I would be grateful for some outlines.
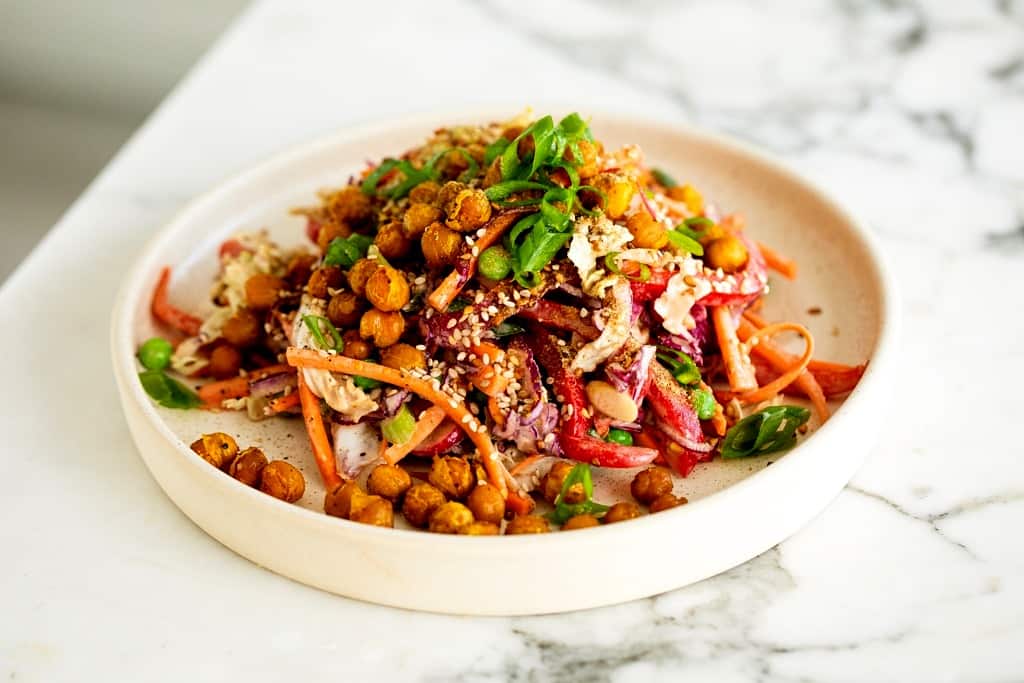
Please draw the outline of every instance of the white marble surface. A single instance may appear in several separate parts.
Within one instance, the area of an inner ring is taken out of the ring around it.
[[[8,379],[0,400],[4,476],[0,506],[0,677],[11,680],[321,680],[602,681],[1024,681],[1024,452],[1016,433],[1021,414],[1024,248],[1024,2],[899,2],[563,2],[536,2],[264,3],[245,14],[108,167],[0,292],[0,322]],[[542,618],[466,619],[403,612],[340,599],[281,579],[238,558],[198,530],[163,496],[137,457],[119,412],[107,356],[108,313],[117,283],[145,240],[184,202],[227,174],[288,145],[353,122],[415,110],[500,101],[512,106],[552,100],[683,119],[747,139],[776,152],[857,209],[876,227],[895,265],[904,296],[904,361],[884,440],[836,502],[791,540],[729,573],[657,598],[589,612]]]

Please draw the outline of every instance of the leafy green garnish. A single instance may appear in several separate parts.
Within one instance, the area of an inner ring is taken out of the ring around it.
[[[358,387],[365,391],[374,389],[379,387],[383,384],[379,381],[371,378],[360,376],[352,376],[353,383]]]
[[[670,372],[680,384],[686,386],[695,384],[701,380],[701,374],[693,359],[683,352],[658,345],[656,357]]]
[[[339,266],[346,269],[351,268],[357,261],[366,256],[368,248],[373,242],[373,238],[353,232],[349,237],[338,237],[331,241],[326,251],[323,262],[324,266]]]
[[[704,253],[702,245],[694,238],[684,233],[678,228],[668,232],[668,237],[671,244],[677,248],[684,250],[696,256],[703,256]]]
[[[599,517],[608,511],[608,506],[593,501],[593,486],[590,465],[586,463],[579,463],[572,468],[566,477],[554,504],[556,508],[546,516],[551,521],[559,525],[563,524],[572,517],[581,514],[591,514]],[[582,484],[585,496],[583,501],[573,504],[565,503],[564,499],[569,490],[578,483]]]
[[[690,397],[691,404],[697,414],[698,418],[702,420],[710,419],[714,416],[716,403],[712,390],[701,388],[697,388],[692,391]]]
[[[677,186],[678,182],[671,176],[663,170],[655,168],[651,172],[652,176],[659,184],[666,188],[672,188]]]
[[[797,442],[796,431],[810,418],[810,412],[806,407],[788,406],[770,406],[739,421],[727,432],[722,444],[721,453],[723,458],[736,458],[767,454],[791,448]]]
[[[502,154],[511,142],[506,137],[500,137],[485,148],[484,162],[485,166],[490,166],[493,161]]]
[[[714,221],[704,216],[696,216],[687,219],[673,230],[669,232],[669,239],[677,248],[685,249],[698,256],[703,256],[703,248],[700,243],[707,235],[708,231],[716,225]]]
[[[407,405],[403,404],[393,417],[382,420],[380,424],[382,434],[387,441],[393,444],[401,444],[406,442],[410,439],[415,428],[415,419],[412,414]]]
[[[466,149],[458,147],[439,150],[421,167],[417,167],[407,160],[387,158],[365,178],[360,188],[364,194],[392,199],[399,199],[403,197],[416,186],[427,181],[438,181],[442,172],[437,167],[438,162],[451,152],[460,154],[468,163],[467,169],[459,178],[466,181],[476,176],[479,171],[479,164]],[[381,189],[380,183],[393,174],[400,180]]]
[[[332,350],[339,352],[343,350],[344,344],[341,334],[333,324],[326,318],[322,316],[312,315],[305,315],[301,318],[314,338],[317,344],[321,349]],[[329,341],[325,338],[323,329],[326,329],[332,339]]]
[[[192,391],[179,382],[169,377],[161,370],[151,370],[139,373],[139,379],[146,393],[160,405],[171,409],[188,409],[198,407],[201,403],[199,397]]]

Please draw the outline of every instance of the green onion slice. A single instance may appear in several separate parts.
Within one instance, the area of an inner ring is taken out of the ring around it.
[[[599,517],[608,511],[608,506],[593,501],[593,485],[590,467],[589,463],[579,463],[572,468],[566,477],[555,501],[555,509],[546,516],[551,521],[557,524],[563,524],[572,517],[581,514],[591,514]],[[584,502],[572,504],[565,503],[564,499],[569,490],[578,483],[582,484],[585,496]]]
[[[647,264],[639,263],[640,271],[639,275],[628,275],[623,273],[616,263],[616,259],[621,252],[611,252],[604,257],[604,263],[607,270],[612,273],[617,275],[621,275],[631,281],[646,282],[651,278],[651,270]]]
[[[407,405],[403,404],[393,417],[382,420],[380,424],[382,434],[387,441],[393,444],[401,444],[406,442],[410,439],[415,428],[416,421]]]
[[[161,406],[174,409],[188,409],[198,407],[201,403],[199,396],[179,382],[169,377],[162,370],[147,370],[139,374],[139,379],[146,393]]]
[[[339,352],[344,349],[344,344],[341,334],[337,329],[326,317],[314,315],[305,315],[301,318],[314,338],[317,344],[321,349],[332,350]],[[331,338],[329,342],[325,337],[321,327],[326,328]]]
[[[798,429],[807,422],[810,416],[810,411],[802,407],[786,405],[782,406],[770,406],[739,421],[726,433],[721,450],[722,457],[728,459],[760,455],[790,449],[797,441],[796,433]]]
[[[701,379],[700,371],[693,360],[686,354],[680,351],[663,346],[657,346],[656,358],[664,365],[681,385],[688,386],[698,383]]]

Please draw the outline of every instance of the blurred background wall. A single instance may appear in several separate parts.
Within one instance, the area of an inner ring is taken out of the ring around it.
[[[0,0],[0,283],[56,221],[116,151],[246,4],[245,0]]]

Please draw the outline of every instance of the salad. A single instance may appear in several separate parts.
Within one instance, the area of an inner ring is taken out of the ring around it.
[[[419,147],[368,164],[343,187],[323,192],[318,204],[294,210],[305,219],[308,244],[287,249],[260,233],[239,234],[220,245],[220,269],[203,316],[180,309],[169,301],[170,269],[164,269],[153,294],[152,313],[169,333],[139,346],[142,386],[156,402],[168,408],[245,411],[251,419],[302,419],[326,494],[324,509],[330,515],[391,527],[397,510],[410,525],[444,533],[483,534],[546,532],[554,525],[574,529],[628,519],[683,504],[673,485],[701,463],[784,451],[807,431],[813,408],[818,423],[829,418],[828,400],[853,390],[865,368],[815,360],[811,332],[796,322],[768,322],[758,313],[769,290],[769,271],[795,279],[796,265],[749,234],[741,214],[723,212],[696,189],[647,164],[637,145],[607,148],[578,113],[560,119],[523,115],[509,121],[438,129]],[[298,500],[306,489],[299,470],[219,433],[200,435],[192,450],[242,482],[285,500]],[[634,500],[607,505],[594,500],[591,468],[639,468],[631,489]],[[785,334],[802,337],[803,352],[791,354],[776,339]]]

